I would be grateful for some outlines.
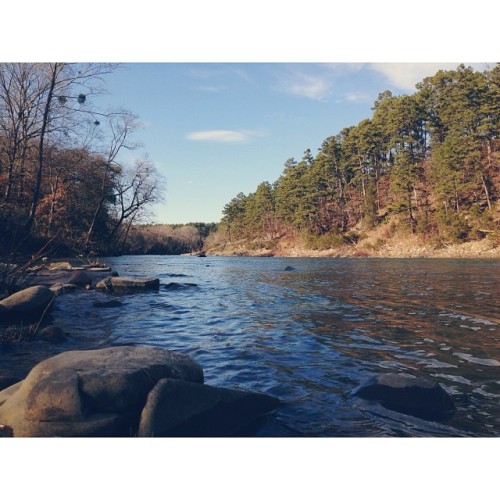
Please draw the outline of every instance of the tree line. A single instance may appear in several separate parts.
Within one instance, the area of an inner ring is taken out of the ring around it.
[[[124,253],[131,254],[138,254],[173,255],[197,253],[201,251],[204,247],[205,243],[217,230],[218,225],[215,223],[188,223],[186,224],[148,224],[134,225],[131,229],[126,245],[123,249]]]
[[[38,251],[49,243],[61,253],[119,252],[126,247],[132,226],[145,220],[148,206],[161,198],[161,184],[152,162],[145,153],[129,164],[119,162],[120,153],[139,149],[140,144],[133,140],[133,134],[140,126],[138,119],[132,112],[124,109],[103,109],[97,105],[97,96],[106,92],[103,83],[105,76],[116,70],[117,66],[111,64],[23,63],[1,63],[0,68],[0,254],[25,254]]]
[[[216,244],[244,239],[269,243],[286,235],[302,236],[319,247],[330,247],[342,243],[355,241],[362,233],[387,220],[397,221],[401,229],[445,242],[458,242],[479,238],[498,230],[498,203],[500,192],[499,118],[500,114],[500,64],[490,69],[480,73],[462,65],[451,71],[442,70],[418,83],[414,94],[397,96],[388,91],[380,93],[372,109],[372,116],[325,139],[315,156],[308,148],[299,162],[293,158],[286,160],[282,174],[274,183],[262,182],[251,194],[240,193],[225,205]]]

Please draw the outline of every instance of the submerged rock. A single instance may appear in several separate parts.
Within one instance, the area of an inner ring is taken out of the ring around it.
[[[93,302],[93,307],[100,308],[111,308],[120,307],[124,305],[122,301],[116,300],[111,300],[107,301],[97,301]]]
[[[390,410],[428,420],[443,421],[451,417],[455,410],[455,406],[451,398],[443,388],[436,382],[415,377],[409,374],[400,374],[391,373],[379,375],[356,390],[352,395],[367,400],[377,402],[385,408]]]
[[[184,380],[199,384],[203,384],[203,371],[198,363],[186,355],[160,348],[125,346],[88,351],[68,351],[48,359],[35,366],[24,380],[0,392],[0,422],[13,430],[14,436],[72,436],[131,436],[137,433],[139,418],[151,389],[162,379],[167,378]]]
[[[173,290],[181,290],[193,288],[198,286],[197,284],[191,283],[182,283],[172,282],[167,284],[166,284],[164,288],[166,289]]]
[[[0,319],[23,319],[41,316],[44,312],[52,306],[56,294],[46,286],[39,285],[27,288],[11,295],[0,302]]]
[[[77,285],[73,284],[54,284],[50,286],[50,290],[54,292],[56,296],[61,294],[70,292],[78,289],[79,288]]]
[[[43,341],[55,344],[62,343],[67,340],[67,335],[62,328],[57,326],[51,325],[42,329],[36,334],[36,338]]]
[[[146,404],[141,414],[138,437],[223,437],[234,436],[257,418],[268,413],[276,408],[279,404],[279,400],[273,397],[262,394],[239,390],[219,388],[172,379],[161,379],[149,394]]]
[[[90,286],[92,285],[92,278],[86,271],[82,270],[73,271],[64,283],[65,284],[71,284],[76,285],[81,287]]]
[[[139,291],[152,290],[159,290],[159,278],[144,278],[122,277],[108,277],[98,282],[95,288],[101,291],[113,293],[131,293]]]

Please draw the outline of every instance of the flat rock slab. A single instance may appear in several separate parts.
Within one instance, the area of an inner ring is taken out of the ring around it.
[[[247,391],[219,388],[186,382],[180,380],[164,379],[159,381],[149,395],[141,415],[138,437],[222,437],[237,436],[238,432],[250,424],[257,418],[274,410],[280,403],[278,399],[262,394]]]
[[[0,423],[12,429],[14,436],[130,436],[136,434],[140,415],[151,389],[162,379],[181,379],[197,384],[203,384],[203,371],[200,365],[189,356],[161,348],[124,346],[86,351],[68,351],[43,361],[34,367],[24,380],[0,392]]]
[[[45,311],[52,306],[55,297],[55,293],[45,286],[37,285],[25,289],[11,295],[0,302],[0,319],[25,319],[33,317],[38,317]]]
[[[49,264],[49,269],[70,269],[73,267],[71,263],[66,261],[62,261],[58,262],[53,262]]]
[[[438,383],[430,380],[418,378],[409,374],[390,373],[379,375],[356,390],[352,395],[367,400],[377,402],[387,409],[427,420],[442,421],[449,419],[455,411],[455,406],[450,396]]]
[[[92,278],[89,273],[83,270],[62,271],[58,270],[59,271],[37,275],[32,278],[33,283],[47,286],[64,285],[72,284],[80,287],[91,286],[92,284]]]
[[[159,290],[159,279],[147,277],[148,278],[122,277],[107,277],[96,284],[96,290],[113,293],[133,293],[138,291],[153,290]]]

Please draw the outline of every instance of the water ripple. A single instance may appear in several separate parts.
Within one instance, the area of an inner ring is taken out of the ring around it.
[[[125,306],[115,309],[92,308],[92,302],[102,297],[93,291],[59,296],[52,320],[71,334],[69,343],[58,347],[29,343],[0,350],[1,369],[22,372],[35,362],[64,349],[98,348],[107,345],[152,345],[181,351],[195,358],[203,367],[207,384],[258,391],[279,397],[283,404],[259,435],[336,436],[495,436],[500,434],[499,410],[499,358],[500,317],[495,299],[500,275],[500,263],[496,261],[458,261],[450,260],[300,259],[208,258],[149,256],[110,258],[110,265],[122,275],[159,277],[162,285],[158,292],[124,296],[121,300]],[[354,400],[349,396],[354,389],[376,374],[396,371],[434,379],[453,397],[457,412],[447,424],[436,424],[386,410],[376,405]],[[172,277],[179,286],[177,291],[164,289]],[[284,272],[289,264],[295,269]]]

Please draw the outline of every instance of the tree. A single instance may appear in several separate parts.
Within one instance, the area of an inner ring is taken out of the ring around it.
[[[38,205],[42,194],[42,184],[46,168],[45,152],[48,146],[61,145],[77,134],[81,121],[75,115],[93,113],[91,108],[85,109],[86,98],[99,90],[94,84],[101,76],[110,72],[113,66],[108,64],[22,63],[0,65],[0,113],[2,153],[7,160],[6,167],[0,168],[0,173],[5,179],[4,200],[9,203],[14,187],[18,194],[18,201],[29,207],[23,224],[26,232],[31,232],[36,218]],[[29,175],[31,194],[24,193],[25,179]],[[37,166],[30,172],[26,172],[30,152],[30,163]],[[35,150],[37,155],[35,162],[33,157]]]
[[[130,135],[140,126],[136,116],[129,112],[124,110],[117,110],[109,113],[106,117],[107,130],[102,135],[101,140],[103,143],[103,160],[100,165],[100,170],[99,195],[97,204],[95,206],[94,213],[84,241],[84,245],[88,246],[91,240],[95,227],[106,201],[112,199],[114,186],[118,182],[123,170],[122,166],[117,161],[118,155],[123,149],[128,150],[133,150],[137,148],[138,144],[129,140]]]
[[[241,192],[229,202],[225,205],[222,211],[223,215],[222,224],[224,228],[226,226],[230,242],[234,238],[242,237],[245,225],[244,222],[244,217],[246,209],[247,196]]]
[[[308,186],[304,179],[307,171],[311,166],[314,160],[309,149],[306,149],[302,159],[298,163],[292,158],[286,161],[282,176],[278,179],[276,189],[276,213],[285,223],[295,230],[301,230],[307,228],[308,223],[311,212],[307,197]]]
[[[139,220],[145,209],[148,205],[158,200],[159,183],[153,163],[149,159],[136,160],[134,167],[126,169],[124,173],[116,179],[113,196],[115,200],[113,206],[114,210],[113,225],[109,234],[109,238],[112,239],[121,227],[124,222],[128,220],[129,222],[121,236],[117,239],[123,238],[126,240],[128,232],[133,221]]]

